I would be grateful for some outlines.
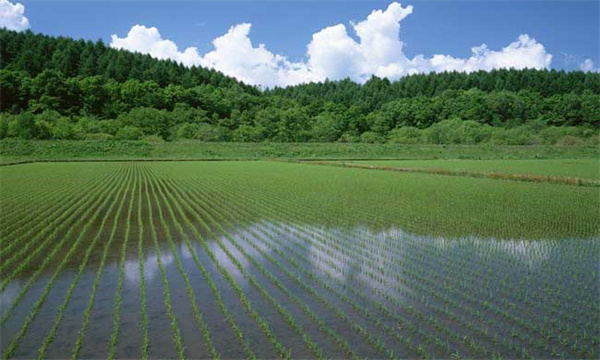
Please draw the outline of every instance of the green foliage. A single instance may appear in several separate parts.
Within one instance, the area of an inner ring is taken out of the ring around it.
[[[177,131],[177,138],[180,139],[195,139],[199,131],[199,127],[198,124],[190,123],[185,123],[179,127]]]
[[[71,140],[75,138],[75,132],[72,125],[68,119],[63,118],[59,118],[54,126],[52,130],[52,138],[58,140]]]
[[[600,125],[600,74],[549,70],[496,70],[488,72],[462,73],[453,72],[411,75],[394,82],[374,77],[362,85],[349,80],[329,81],[261,91],[215,71],[197,67],[187,68],[170,60],[158,60],[142,54],[113,49],[101,43],[1,29],[0,41],[3,45],[0,66],[0,93],[1,113],[15,115],[30,113],[37,117],[31,122],[31,115],[0,120],[0,138],[15,137],[26,139],[86,139],[88,134],[108,134],[114,136],[125,126],[138,127],[145,136],[158,136],[165,140],[196,138],[205,141],[268,142],[390,142],[402,144],[424,143],[443,144],[475,144],[489,142],[500,144],[522,144],[589,143]],[[579,127],[593,133],[570,131],[559,135],[554,129],[537,136],[547,126],[559,127]],[[416,137],[416,131],[402,132],[405,127],[429,130]],[[523,126],[526,134],[515,129]]]
[[[390,132],[389,142],[397,144],[418,144],[424,142],[423,131],[417,128],[409,126],[404,127],[400,127],[395,129]]]
[[[463,121],[454,117],[454,119],[446,120],[436,123],[424,131],[427,142],[435,144],[468,144],[466,145],[478,144],[487,141],[491,136],[494,129],[490,126],[481,124],[473,121]],[[513,145],[521,145],[519,144],[510,144]]]
[[[263,138],[263,130],[261,127],[257,127],[250,125],[241,125],[233,132],[233,140],[237,142],[260,142]]]
[[[124,126],[123,128],[119,129],[115,137],[116,139],[121,140],[140,140],[144,134],[140,128],[133,126]]]
[[[199,123],[198,126],[198,130],[196,133],[195,138],[201,141],[208,142],[226,142],[231,140],[232,134],[231,130],[222,126],[215,125],[211,125],[206,123]]]
[[[169,120],[163,111],[152,108],[146,108],[142,107],[132,109],[129,113],[120,115],[117,120],[119,121],[127,127],[136,127],[145,135],[157,135],[167,139],[170,135],[169,131],[170,127]]]
[[[8,125],[8,137],[17,137],[25,139],[32,139],[36,138],[38,134],[38,130],[35,123],[35,119],[33,114],[26,112],[15,117],[15,120],[11,121]]]
[[[360,137],[360,141],[364,143],[368,143],[372,144],[377,143],[381,143],[385,142],[385,137],[382,135],[376,132],[370,131],[368,131],[363,133]]]

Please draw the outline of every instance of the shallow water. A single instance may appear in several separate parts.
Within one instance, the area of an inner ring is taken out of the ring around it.
[[[598,259],[600,255],[600,240],[520,241],[470,238],[450,239],[413,235],[394,228],[376,233],[365,227],[328,228],[312,224],[283,223],[266,219],[233,228],[224,223],[222,229],[207,220],[208,229],[195,222],[196,232],[187,227],[182,235],[169,219],[169,229],[157,228],[160,255],[176,322],[188,357],[209,357],[208,347],[193,311],[181,270],[187,275],[200,313],[209,331],[213,345],[223,358],[245,358],[244,343],[237,339],[207,280],[211,279],[221,300],[249,346],[261,358],[279,357],[273,342],[281,342],[296,358],[315,357],[308,345],[313,342],[327,357],[348,357],[348,349],[363,357],[376,358],[386,356],[412,357],[424,355],[448,357],[457,352],[462,356],[486,358],[497,352],[504,357],[592,357],[597,356],[600,330]],[[177,357],[171,321],[167,313],[157,251],[148,230],[142,235],[143,258],[137,257],[138,233],[132,230],[126,247],[116,357],[140,357],[143,342],[140,282],[144,278],[150,356],[164,358]],[[115,302],[120,269],[120,257],[125,232],[119,230],[108,251],[80,353],[80,357],[106,357],[114,327]],[[69,357],[81,329],[108,232],[102,229],[102,236],[73,291],[55,336],[46,353],[47,357]],[[56,270],[58,262],[52,262],[24,293],[16,307],[10,308],[28,281],[29,271],[11,281],[0,295],[3,318],[1,344],[4,352],[16,336]],[[25,358],[36,357],[40,346],[50,331],[68,289],[76,278],[78,254],[59,274],[25,334],[19,338],[15,356]],[[255,314],[249,313],[232,284],[239,287]],[[276,340],[271,341],[258,322],[265,321]],[[196,259],[205,268],[203,275]],[[138,229],[134,219],[131,229]]]

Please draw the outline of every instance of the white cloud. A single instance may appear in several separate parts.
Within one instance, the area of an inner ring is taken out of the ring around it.
[[[202,65],[216,69],[250,84],[268,86],[287,85],[310,80],[318,80],[307,69],[303,63],[291,63],[285,57],[268,51],[264,44],[259,44],[257,48],[253,46],[249,36],[251,24],[243,23],[231,27],[226,34],[213,40],[214,50],[206,54],[203,58]]]
[[[171,59],[188,66],[199,65],[202,60],[195,47],[190,47],[182,52],[179,51],[177,46],[173,41],[169,40],[163,39],[161,35],[156,27],[146,27],[142,25],[134,25],[125,38],[120,38],[114,34],[111,37],[111,41],[110,46],[114,48],[128,50],[148,54],[159,59]]]
[[[549,67],[552,59],[552,55],[546,53],[544,46],[532,38],[527,35],[521,35],[516,41],[510,44],[499,51],[492,51],[484,44],[472,48],[472,56],[466,60],[445,55],[435,55],[428,61],[431,66],[431,71],[461,71],[470,72],[480,70],[489,70],[501,68],[513,68],[518,69],[531,68],[540,69]]]
[[[6,28],[10,30],[22,31],[27,29],[30,27],[29,20],[24,16],[25,8],[22,4],[18,3],[13,4],[7,0],[0,0],[0,28]]]
[[[580,70],[581,70],[585,72],[600,72],[600,68],[596,68],[595,65],[595,64],[590,58],[587,59],[579,65]]]
[[[343,24],[327,27],[315,33],[307,47],[306,60],[291,62],[284,56],[270,52],[264,44],[253,45],[250,38],[251,24],[245,23],[232,26],[226,33],[212,41],[214,49],[202,56],[193,46],[180,53],[175,43],[162,37],[156,28],[135,25],[124,39],[112,34],[111,46],[149,54],[160,59],[170,58],[187,65],[200,65],[216,69],[250,84],[272,87],[329,79],[335,80],[348,77],[359,82],[367,81],[373,75],[395,79],[410,74],[437,71],[456,71],[467,72],[505,68],[549,68],[553,56],[546,52],[544,46],[528,35],[520,35],[516,41],[499,50],[491,50],[484,44],[472,48],[472,55],[468,58],[458,58],[448,55],[438,54],[428,58],[420,54],[409,60],[404,53],[400,33],[400,22],[414,11],[412,6],[403,7],[400,3],[393,2],[384,10],[374,10],[364,21],[349,24],[358,41],[349,35],[347,27]]]

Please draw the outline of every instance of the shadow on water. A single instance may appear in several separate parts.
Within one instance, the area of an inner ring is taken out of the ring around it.
[[[188,278],[215,347],[224,358],[241,358],[247,355],[230,324],[231,320],[238,326],[251,348],[260,358],[274,358],[278,354],[257,322],[247,311],[230,281],[235,283],[261,319],[266,321],[276,338],[297,357],[313,357],[306,344],[304,333],[328,356],[337,358],[349,356],[331,334],[343,339],[361,357],[381,358],[391,351],[402,358],[420,356],[425,352],[431,356],[448,357],[457,352],[462,356],[485,358],[496,352],[504,357],[533,356],[593,357],[598,347],[600,282],[599,277],[600,239],[565,239],[561,241],[530,241],[469,238],[451,239],[413,235],[394,228],[376,232],[366,227],[332,228],[313,224],[283,223],[270,220],[248,219],[246,225],[235,228],[226,222],[217,226],[209,220],[176,227],[166,211],[168,229],[163,228],[153,208],[160,254],[175,315],[187,357],[210,357],[177,262]],[[107,254],[80,357],[106,357],[114,324],[115,301],[121,268],[120,255],[124,245],[122,300],[116,358],[139,358],[141,346],[140,283],[143,276],[145,283],[151,357],[176,358],[170,322],[166,312],[163,286],[156,249],[148,226],[148,213],[144,211],[143,258],[138,257],[139,225],[135,216],[128,220],[125,214],[119,218],[115,238]],[[111,219],[102,230],[97,223],[88,231],[91,235],[100,229],[101,237],[73,293],[55,338],[47,353],[51,357],[69,357],[78,336],[101,258],[113,224]],[[12,307],[32,271],[24,272],[10,282],[0,296],[2,315],[10,313],[2,325],[1,345],[4,350],[21,327],[34,303],[40,296],[56,266],[52,264],[36,279],[16,306]],[[33,358],[50,329],[67,290],[74,279],[81,253],[60,274],[15,354],[19,357]],[[280,311],[289,315],[301,330],[294,329]],[[232,315],[229,321],[223,313],[223,307]],[[129,239],[124,236],[129,222]],[[220,296],[222,308],[214,292]]]

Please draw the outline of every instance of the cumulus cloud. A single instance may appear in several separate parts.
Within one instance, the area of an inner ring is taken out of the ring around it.
[[[27,29],[30,27],[29,20],[24,16],[25,8],[22,4],[18,3],[12,3],[7,0],[0,0],[0,28],[6,28],[10,30],[22,31]]]
[[[306,59],[298,62],[289,61],[285,56],[270,52],[264,44],[254,45],[250,38],[251,24],[245,23],[232,26],[225,34],[212,41],[215,49],[201,56],[194,46],[180,52],[175,43],[162,37],[156,28],[135,25],[124,39],[112,34],[111,46],[149,54],[160,59],[170,58],[187,65],[199,65],[216,69],[247,83],[269,87],[290,85],[328,79],[336,80],[348,77],[358,82],[365,82],[373,75],[394,80],[409,74],[448,71],[468,72],[504,68],[531,68],[540,69],[549,67],[553,56],[548,54],[542,44],[526,34],[519,36],[516,40],[500,50],[490,50],[486,43],[472,48],[472,55],[466,59],[440,54],[428,58],[420,54],[411,59],[404,54],[400,22],[413,12],[413,7],[393,2],[384,10],[375,10],[362,21],[347,25],[341,24],[327,27],[315,33],[307,46]],[[349,34],[349,28],[357,40]]]
[[[213,40],[214,51],[209,52],[203,57],[202,65],[216,69],[250,84],[267,86],[286,85],[313,80],[318,80],[307,69],[303,63],[292,63],[283,56],[273,53],[266,49],[265,44],[259,44],[256,48],[252,43],[249,36],[251,24],[245,23],[232,26],[226,34]]]
[[[195,47],[190,47],[181,52],[179,51],[177,46],[173,41],[169,40],[163,39],[160,33],[156,27],[148,27],[141,25],[134,25],[130,30],[125,38],[120,38],[114,34],[111,37],[111,41],[110,46],[114,48],[128,50],[148,54],[159,59],[171,59],[188,66],[199,65],[202,59]]]
[[[600,68],[596,68],[595,65],[595,64],[590,58],[587,59],[579,65],[580,70],[581,70],[585,72],[600,72]]]
[[[527,35],[521,35],[516,41],[510,44],[499,51],[491,51],[485,44],[472,48],[472,56],[466,60],[445,55],[435,55],[428,61],[432,71],[459,71],[470,72],[480,70],[489,70],[501,68],[513,68],[518,69],[531,68],[540,69],[549,67],[552,59],[552,55],[546,53],[544,46],[532,38]]]

